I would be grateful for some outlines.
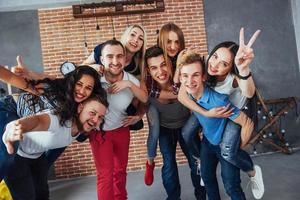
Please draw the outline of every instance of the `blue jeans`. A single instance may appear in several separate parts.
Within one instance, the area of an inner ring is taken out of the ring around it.
[[[240,131],[241,127],[237,124],[233,122],[230,120],[228,120],[226,127],[224,131],[222,141],[220,146],[221,150],[221,154],[223,158],[227,161],[240,169],[245,172],[248,172],[253,170],[253,163],[251,158],[247,152],[241,149],[240,148]]]
[[[194,114],[191,114],[189,118],[182,129],[182,135],[185,143],[190,150],[193,156],[199,158],[200,156],[201,143],[196,141],[199,140],[199,136],[198,138],[197,135],[201,126],[198,120]]]
[[[148,158],[153,159],[156,157],[157,153],[157,146],[159,135],[160,128],[159,115],[158,111],[156,107],[150,103],[149,106],[147,114],[149,130],[149,132],[147,140],[147,150]]]
[[[16,105],[15,101],[14,101],[12,96],[7,96],[0,98],[0,181],[5,177],[9,168],[12,163],[14,156],[15,155],[10,155],[8,154],[5,146],[2,140],[2,137],[5,130],[6,125],[10,122],[19,118],[17,114]],[[18,142],[14,142],[14,150],[16,153],[16,151],[18,147]]]
[[[192,155],[188,150],[182,138],[181,129],[171,129],[163,127],[160,127],[159,142],[160,150],[162,154],[163,158],[162,176],[163,184],[168,196],[166,200],[175,200],[180,199],[181,189],[179,180],[178,171],[176,160],[176,151],[177,141],[179,141],[180,146],[188,161],[189,165],[191,169],[191,177],[193,185],[195,189],[194,194],[195,192],[196,199],[201,200],[206,199],[206,195],[205,188],[200,185],[200,176],[197,172],[197,169],[195,164],[195,160]]]
[[[216,173],[217,166],[220,161],[221,167],[221,173],[222,179],[226,193],[230,196],[232,200],[246,200],[245,196],[240,184],[241,183],[240,176],[240,169],[228,162],[221,156],[221,152],[220,145],[212,145],[204,136],[202,141],[201,154],[201,173],[205,186],[209,200],[220,200],[220,197]]]

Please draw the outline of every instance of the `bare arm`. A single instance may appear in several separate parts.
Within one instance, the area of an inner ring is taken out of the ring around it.
[[[240,112],[240,115],[234,120],[233,121],[241,126],[241,140],[240,147],[242,148],[246,146],[249,140],[254,129],[254,124],[250,118],[248,117],[247,116],[244,112]]]
[[[85,65],[91,65],[96,63],[96,62],[94,58],[94,50],[89,56],[82,64]]]
[[[237,76],[236,79],[237,81],[240,89],[241,89],[243,95],[248,98],[252,98],[254,96],[255,92],[255,86],[252,76],[250,76],[247,80],[239,79]],[[248,74],[250,73],[250,69],[248,73],[247,72],[244,74]],[[241,71],[240,74],[242,74]]]
[[[218,107],[207,110],[203,108],[194,101],[189,98],[185,89],[182,85],[179,90],[178,99],[184,106],[195,112],[197,112],[206,117],[213,117],[222,118],[226,118],[232,115],[233,108],[230,108],[230,104],[229,104],[226,106],[222,107]]]
[[[31,131],[46,131],[49,129],[50,123],[50,117],[48,114],[44,113],[44,114],[35,115],[19,119],[20,120],[17,120],[21,128],[23,133],[25,133]]]
[[[247,77],[249,74],[250,76],[249,78],[243,79],[236,78],[243,95],[249,98],[253,97],[253,96],[255,92],[255,85],[252,77],[250,74],[250,65],[252,61],[254,58],[254,52],[252,48],[252,46],[255,41],[260,33],[260,30],[258,30],[253,34],[248,43],[249,44],[245,44],[244,37],[244,28],[240,28],[239,43],[239,48],[235,57],[234,61],[238,69],[239,76],[242,77]]]
[[[179,90],[178,97],[179,102],[180,102],[186,107],[191,110],[195,112],[197,112],[205,116],[206,112],[206,110],[200,106],[195,102],[189,98],[187,93],[184,87],[182,85]]]
[[[12,67],[12,69],[11,71],[17,75],[21,76],[25,78],[38,80],[41,79],[48,78],[52,79],[57,78],[53,76],[46,73],[41,73],[30,70],[28,68],[24,63],[22,57],[18,55],[16,58],[17,62],[17,66]]]
[[[12,85],[13,86],[29,92],[33,94],[38,95],[38,93],[34,88],[28,87],[28,84],[24,77],[18,76],[16,75],[9,70],[2,66],[0,66],[0,77],[1,81],[5,82]]]
[[[26,134],[27,132],[34,131],[46,131],[49,129],[50,123],[50,118],[48,114],[43,114],[39,115],[36,115],[28,117],[22,118],[18,120],[12,122],[7,125],[5,133],[4,133],[2,138],[3,142],[5,145],[9,154],[11,154],[14,152],[13,143],[16,141],[22,140],[23,138],[23,134]]]
[[[147,92],[133,83],[134,82],[128,81],[130,82],[129,87],[132,92],[136,98],[140,100],[142,103],[146,103],[148,101],[148,97]]]
[[[83,65],[87,65],[93,68],[101,75],[103,74],[104,70],[104,69],[103,65],[98,64],[97,65],[95,60],[94,57],[94,50],[89,56],[82,64]]]
[[[108,92],[113,93],[117,93],[122,90],[126,88],[129,88],[132,92],[135,97],[143,103],[146,103],[148,100],[148,95],[146,91],[146,89],[142,89],[142,88],[134,84],[132,81],[128,80],[121,80],[123,81],[119,81],[113,84],[112,85],[108,91]]]

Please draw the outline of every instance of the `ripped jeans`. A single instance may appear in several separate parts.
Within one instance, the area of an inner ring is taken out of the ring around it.
[[[239,168],[244,172],[248,172],[253,170],[253,163],[251,158],[247,152],[241,149],[240,148],[240,133],[241,127],[237,124],[230,120],[228,120],[227,124],[223,133],[223,136],[222,141],[220,145],[221,151],[221,155],[226,161]]]
[[[241,127],[233,121],[228,120],[227,124],[224,130],[223,135],[222,141],[220,145],[221,151],[221,156],[228,162],[239,168],[244,172],[248,172],[253,170],[253,163],[251,158],[248,153],[240,148],[240,133]],[[193,145],[194,137],[199,129],[200,125],[196,117],[192,114],[188,121],[186,123],[182,130],[183,138],[188,147],[192,151],[194,156],[199,157],[199,148],[195,148],[195,145]]]

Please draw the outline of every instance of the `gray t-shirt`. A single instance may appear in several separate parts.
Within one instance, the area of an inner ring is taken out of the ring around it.
[[[190,111],[180,103],[180,102],[176,100],[175,102],[167,104],[163,104],[159,102],[155,99],[154,98],[150,98],[150,103],[155,106],[158,110],[160,118],[160,126],[167,127],[165,128],[175,129],[183,127],[186,121],[189,117],[190,115]]]

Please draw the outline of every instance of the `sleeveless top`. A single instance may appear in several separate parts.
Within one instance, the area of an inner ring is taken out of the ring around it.
[[[247,99],[248,98],[243,95],[241,90],[239,87],[235,88],[233,87],[234,75],[230,73],[229,73],[224,81],[220,82],[218,82],[216,86],[215,85],[214,90],[222,94],[225,94],[229,96],[229,99],[232,104],[240,109],[245,105]]]

